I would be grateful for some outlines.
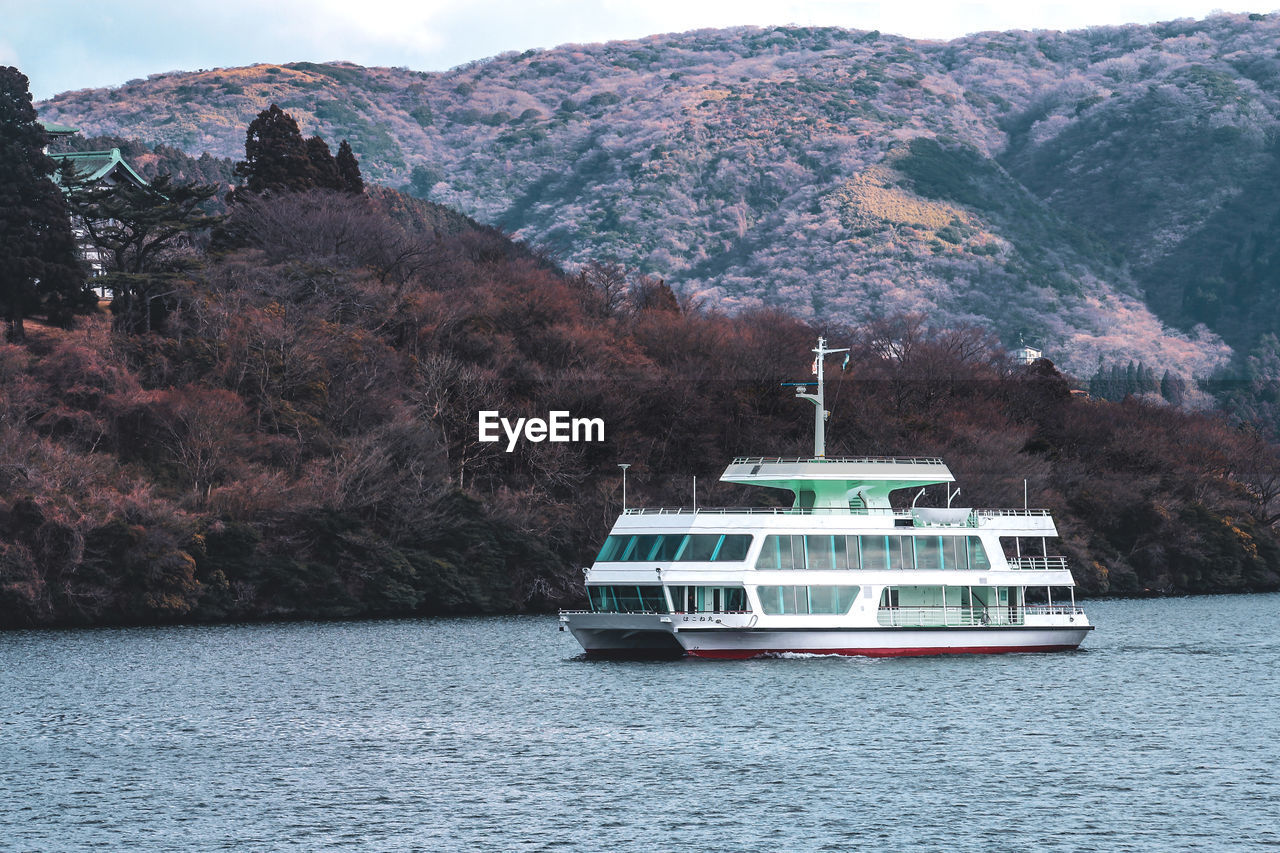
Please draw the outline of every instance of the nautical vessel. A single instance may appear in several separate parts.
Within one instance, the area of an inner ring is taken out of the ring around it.
[[[592,566],[584,570],[589,610],[560,612],[561,629],[570,631],[589,656],[743,658],[782,653],[893,656],[1070,650],[1078,647],[1092,627],[1074,596],[1074,580],[1064,557],[1049,555],[1049,541],[1058,535],[1049,510],[952,508],[954,477],[942,459],[931,457],[827,458],[825,452],[824,359],[836,350],[819,337],[815,353],[816,382],[801,383],[796,396],[816,405],[813,458],[734,458],[720,480],[790,491],[790,507],[712,508],[625,508],[615,523]],[[927,486],[945,486],[948,506],[929,508],[893,504],[891,495],[919,496]]]

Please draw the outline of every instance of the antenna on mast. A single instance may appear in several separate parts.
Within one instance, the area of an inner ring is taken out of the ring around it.
[[[824,360],[826,355],[841,352],[849,352],[849,348],[827,348],[825,336],[818,339],[818,346],[812,350],[816,355],[813,367],[813,371],[817,378],[817,394],[804,393],[804,382],[796,394],[797,399],[810,400],[816,406],[814,443],[815,447],[814,456],[818,459],[825,459],[825,422],[830,414],[825,408],[824,381]]]

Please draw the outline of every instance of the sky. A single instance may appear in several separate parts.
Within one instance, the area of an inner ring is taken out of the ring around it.
[[[66,90],[117,85],[156,73],[296,61],[349,61],[368,66],[402,66],[421,71],[439,71],[504,52],[641,37],[653,34],[744,25],[835,26],[892,33],[915,38],[947,39],[985,30],[1028,29],[1075,29],[1089,26],[1201,18],[1216,11],[1267,11],[1271,9],[1189,0],[1079,0],[1036,4],[1027,0],[843,2],[832,0],[407,0],[116,0],[105,4],[81,0],[0,0],[0,65],[15,65],[29,77],[36,101]]]

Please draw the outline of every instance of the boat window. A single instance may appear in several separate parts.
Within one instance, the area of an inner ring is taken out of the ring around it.
[[[862,557],[861,568],[865,570],[883,570],[888,568],[886,536],[859,536]]]
[[[914,537],[908,536],[886,536],[889,552],[889,569],[893,570],[914,568],[915,564],[913,543]]]
[[[620,560],[624,552],[632,537],[630,536],[608,536],[596,559],[598,562]]]
[[[858,540],[856,536],[851,537],[837,536],[835,540],[835,560],[837,569],[849,569],[858,567]]]
[[[779,537],[775,535],[768,535],[765,539],[760,553],[757,559],[756,566],[757,569],[774,569],[778,568],[780,560],[778,551],[779,547]]]
[[[752,542],[752,536],[747,534],[696,534],[670,533],[647,535],[612,535],[607,538],[596,559],[597,562],[616,561],[643,562],[701,561],[732,562],[745,560]]]
[[[595,586],[588,586],[587,589],[590,609],[594,612],[612,612],[615,608],[613,603],[614,599],[611,587]]]
[[[614,589],[618,607],[621,612],[635,612],[642,609],[642,597],[636,586],[616,586]]]
[[[684,537],[682,545],[677,551],[673,551],[674,557],[664,557],[660,559],[671,559],[682,562],[708,561],[723,562],[731,562],[744,560],[750,548],[752,537],[748,535],[728,534],[692,534]],[[666,553],[665,543],[662,552]]]
[[[810,612],[822,614],[843,614],[849,611],[858,595],[861,587],[853,586],[808,586]]]
[[[768,535],[755,565],[757,569],[872,570],[989,570],[991,565],[981,538],[976,536],[946,536],[874,535],[852,536],[812,534],[804,536]],[[747,542],[741,547],[744,554],[749,545],[749,537],[741,537]]]
[[[667,607],[661,586],[609,585],[587,586],[590,608],[594,612],[602,612],[625,613],[629,612],[648,613],[667,613]]]
[[[669,562],[673,560],[680,549],[686,537],[682,534],[666,534],[661,536],[659,542],[650,558],[656,561]]]
[[[651,559],[651,554],[656,548],[661,537],[657,535],[637,535],[632,544],[622,559],[630,561],[646,561]]]
[[[661,586],[638,586],[637,590],[639,594],[642,612],[664,613],[668,612],[665,598]]]
[[[721,537],[719,534],[694,534],[688,536],[684,547],[675,559],[682,561],[711,561]]]
[[[790,537],[791,543],[791,562],[789,566],[784,563],[780,568],[805,569],[806,565],[804,551],[804,537],[800,535],[795,535]]]
[[[713,558],[716,562],[733,562],[745,560],[751,545],[752,537],[746,534],[726,534]]]
[[[757,592],[761,605],[762,611],[767,614],[778,614],[782,613],[782,586],[758,586]]]
[[[679,586],[669,586],[668,588],[675,611],[687,613],[702,612],[749,612],[745,589],[741,587]]]
[[[804,536],[776,535],[768,535],[766,539],[760,556],[755,567],[759,569],[805,569],[804,552]]]
[[[830,535],[807,535],[805,539],[807,564],[809,569],[822,570],[836,569],[834,540],[838,538],[843,542],[844,536],[837,537]]]
[[[992,567],[982,541],[980,537],[974,536],[967,537],[968,545],[969,567],[975,570],[988,570]]]
[[[787,586],[761,586],[756,589],[760,597],[762,610],[765,614],[774,615],[808,613],[808,606],[807,587]],[[801,595],[797,596],[797,590],[803,591]]]
[[[915,567],[919,569],[940,569],[944,568],[942,557],[941,537],[935,536],[917,537],[915,541],[916,562]]]
[[[857,586],[771,586],[757,586],[763,612],[770,615],[799,614],[843,614],[849,611],[857,597],[861,588]]]

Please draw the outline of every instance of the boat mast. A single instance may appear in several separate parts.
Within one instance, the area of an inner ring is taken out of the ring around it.
[[[826,338],[819,336],[817,348],[812,350],[816,355],[813,369],[817,379],[817,394],[805,393],[805,385],[796,391],[796,398],[810,400],[816,407],[814,441],[814,458],[825,459],[825,421],[831,413],[825,409],[824,378],[824,360],[826,355],[841,352],[848,352],[849,348],[826,348]]]

